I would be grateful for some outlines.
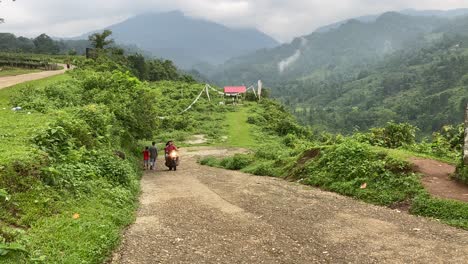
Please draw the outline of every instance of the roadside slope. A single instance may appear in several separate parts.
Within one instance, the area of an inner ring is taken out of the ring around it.
[[[273,178],[252,176],[244,173],[200,166],[196,162],[196,155],[208,152],[206,148],[201,150],[192,149],[184,154],[180,169],[176,172],[159,171],[154,173],[146,173],[141,184],[143,189],[136,223],[130,227],[126,233],[120,250],[114,256],[112,263],[302,263],[330,262],[343,263],[467,263],[468,245],[468,232],[456,229],[425,218],[420,218],[389,209],[362,203],[346,197]],[[225,155],[225,150],[216,149]]]

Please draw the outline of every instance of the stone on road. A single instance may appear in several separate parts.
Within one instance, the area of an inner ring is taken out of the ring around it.
[[[126,232],[121,247],[113,256],[112,263],[468,263],[468,232],[447,226],[430,219],[416,217],[393,210],[363,203],[346,197],[274,178],[252,176],[239,172],[201,166],[197,164],[195,155],[205,153],[215,154],[217,150],[204,148],[197,152],[192,149],[182,155],[181,165],[176,172],[162,171],[146,173],[141,181],[142,193],[136,221]]]

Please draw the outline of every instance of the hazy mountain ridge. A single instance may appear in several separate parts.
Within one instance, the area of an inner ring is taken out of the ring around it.
[[[395,12],[406,15],[413,16],[421,16],[447,18],[454,18],[458,16],[463,16],[468,15],[468,8],[461,8],[463,9],[443,10],[423,10],[407,9],[399,11],[395,11]],[[350,20],[357,20],[363,22],[369,23],[374,22],[381,14],[373,15],[362,16],[350,19],[343,20],[335,23],[318,28],[315,32],[326,32],[338,28],[342,25],[347,23]]]
[[[219,68],[217,72],[211,74],[212,79],[219,83],[246,82],[253,82],[257,79],[264,79],[268,85],[281,81],[307,78],[315,72],[325,70],[340,71],[379,60],[385,55],[403,48],[418,45],[423,45],[428,42],[425,38],[428,34],[449,23],[449,19],[429,17],[419,17],[409,16],[394,12],[389,12],[380,16],[373,22],[368,23],[353,19],[342,25],[337,29],[325,32],[315,32],[309,35],[296,39],[291,42],[272,49],[264,50],[229,60],[224,66]],[[284,62],[299,52],[299,57],[284,67]]]
[[[135,16],[123,22],[105,28],[113,31],[113,38],[118,42],[126,44],[134,44],[144,50],[152,52],[154,56],[161,57],[173,60],[177,64],[185,68],[189,68],[196,64],[201,63],[219,64],[232,57],[238,56],[264,48],[271,48],[279,44],[276,40],[255,29],[232,29],[225,26],[204,20],[187,17],[182,12],[173,12],[163,13],[157,14],[151,13]],[[84,34],[82,38],[87,36],[90,34]]]
[[[361,130],[384,125],[386,121],[409,122],[418,126],[426,135],[441,128],[442,125],[462,123],[464,106],[468,100],[468,16],[449,18],[429,16],[410,16],[394,12],[389,12],[380,16],[373,22],[364,22],[357,20],[350,20],[336,29],[325,32],[316,32],[275,48],[232,59],[210,77],[220,84],[253,83],[260,78],[272,90],[273,95],[281,100],[292,109],[301,109],[296,113],[304,123],[310,124],[320,130],[349,133],[357,129]]]

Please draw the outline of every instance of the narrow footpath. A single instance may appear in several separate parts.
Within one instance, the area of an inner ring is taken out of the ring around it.
[[[457,200],[465,202],[468,202],[468,185],[463,184],[450,177],[455,171],[457,167],[445,163],[433,160],[420,158],[413,158],[409,160],[413,164],[415,171],[423,174],[422,182],[427,191],[435,197]]]
[[[13,76],[0,77],[0,89],[6,88],[14,85],[30,81],[42,79],[53,76],[62,74],[66,72],[67,71],[66,66],[67,65],[61,64],[58,65],[63,67],[63,69],[61,70],[49,71],[45,71],[34,73],[25,74]]]
[[[468,232],[445,225],[429,219],[417,217],[391,209],[371,205],[335,194],[274,178],[253,176],[239,172],[201,166],[195,162],[198,155],[229,155],[237,151],[218,148],[187,148],[182,155],[181,165],[176,172],[163,171],[161,166],[157,172],[147,172],[142,179],[142,193],[136,222],[125,232],[122,245],[112,258],[110,263],[303,263],[468,263]]]

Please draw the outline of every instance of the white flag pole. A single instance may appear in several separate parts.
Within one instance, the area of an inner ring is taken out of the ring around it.
[[[261,80],[259,80],[258,83],[258,96],[259,100],[261,99],[262,89],[263,84]]]

